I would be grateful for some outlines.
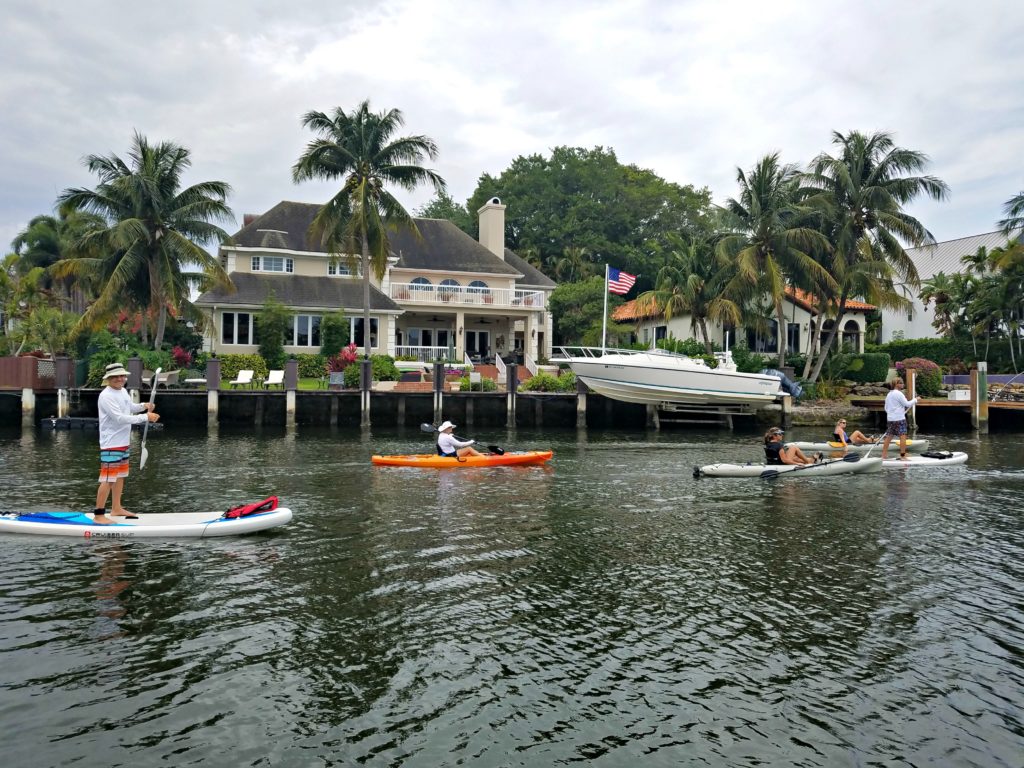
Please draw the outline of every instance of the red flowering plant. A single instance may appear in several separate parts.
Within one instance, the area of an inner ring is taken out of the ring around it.
[[[185,368],[189,368],[192,362],[192,354],[179,345],[173,347],[171,354],[176,366],[180,369]]]
[[[942,387],[942,372],[940,366],[928,359],[917,357],[912,357],[896,363],[895,367],[898,374],[906,381],[906,369],[913,368],[917,372],[915,382],[916,394],[928,397],[934,397]]]
[[[335,355],[329,358],[326,363],[328,372],[341,372],[358,359],[358,348],[354,343],[350,343]]]

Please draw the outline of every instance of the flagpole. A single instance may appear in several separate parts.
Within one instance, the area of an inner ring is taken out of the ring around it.
[[[602,320],[602,341],[601,356],[605,356],[606,340],[606,331],[608,308],[608,294],[609,268],[606,262],[605,268],[604,283],[604,308]]]

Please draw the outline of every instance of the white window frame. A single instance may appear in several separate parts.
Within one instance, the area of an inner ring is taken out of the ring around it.
[[[225,345],[238,346],[242,345],[247,346],[258,344],[256,333],[256,322],[255,313],[251,312],[230,312],[226,311],[221,314],[220,333],[220,344]],[[248,316],[249,341],[238,341],[239,336],[238,332],[239,328],[239,316]],[[232,336],[230,340],[225,339],[225,320],[228,315],[232,316]]]
[[[328,276],[335,277],[358,277],[358,268],[354,271],[344,262],[340,261],[336,263],[328,262],[327,269]]]
[[[257,272],[294,273],[294,261],[291,257],[275,256],[267,256],[257,255],[252,257],[251,264],[252,271]],[[277,262],[281,262],[281,269],[272,269],[268,267],[268,262],[276,264]]]
[[[378,347],[380,323],[378,318],[371,316],[370,321],[370,349],[374,349]],[[363,316],[357,317],[350,317],[350,333],[349,337],[351,341],[361,348],[364,346],[356,341],[356,322],[363,322]]]
[[[297,314],[293,316],[291,337],[285,343],[290,346],[319,349],[322,345],[322,336],[320,332],[320,327],[322,323],[322,316],[316,315]],[[304,318],[308,321],[307,330],[307,343],[303,344],[299,342],[299,330],[300,318]]]

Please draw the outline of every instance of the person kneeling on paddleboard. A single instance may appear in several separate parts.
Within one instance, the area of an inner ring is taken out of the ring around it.
[[[784,431],[779,427],[772,427],[765,435],[764,440],[765,444],[764,448],[767,464],[813,464],[823,456],[819,453],[817,458],[806,457],[797,446],[786,446],[782,441]]]
[[[456,425],[449,421],[444,421],[438,429],[437,449],[439,455],[451,457],[480,456],[480,452],[471,447],[475,442],[474,440],[464,441],[459,440],[452,434]]]

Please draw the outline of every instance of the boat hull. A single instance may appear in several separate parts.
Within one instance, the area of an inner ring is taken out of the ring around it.
[[[375,455],[371,457],[372,464],[379,466],[390,466],[436,468],[455,468],[507,466],[543,464],[552,458],[554,452],[546,451],[505,452],[503,455],[489,454],[459,458],[442,456],[434,454],[392,455]]]
[[[855,454],[845,458],[808,465],[729,464],[725,463],[713,464],[695,468],[694,477],[751,478],[772,479],[778,477],[808,478],[834,476],[838,475],[871,473],[881,471],[883,462],[880,458],[873,457],[861,458]]]
[[[686,364],[667,356],[643,355],[610,355],[603,357],[570,358],[566,361],[577,377],[593,391],[613,399],[642,404],[669,404],[715,406],[759,405],[773,402],[780,394],[779,379],[771,376],[727,371]]]
[[[0,533],[60,536],[100,539],[162,538],[207,538],[248,534],[284,525],[292,520],[292,510],[282,507],[269,512],[253,514],[238,518],[223,519],[218,512],[200,513],[162,513],[142,514],[137,520],[126,520],[112,524],[95,524],[91,513],[57,512],[46,513],[57,517],[49,521],[39,517],[41,513],[30,515],[0,515]]]

